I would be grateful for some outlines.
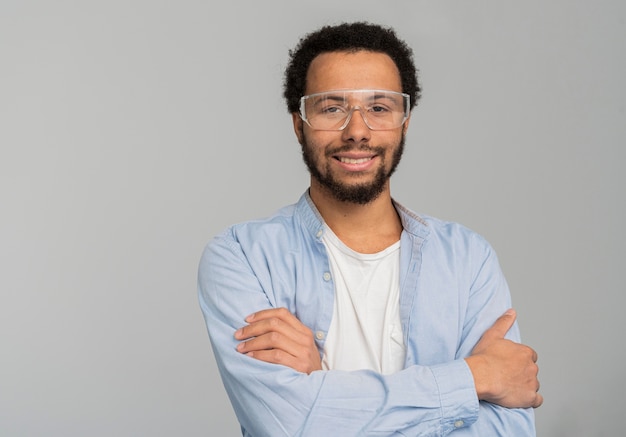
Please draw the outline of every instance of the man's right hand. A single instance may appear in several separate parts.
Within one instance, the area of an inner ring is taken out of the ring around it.
[[[539,388],[537,358],[537,353],[529,347],[503,338],[515,322],[516,316],[515,310],[509,310],[496,321],[493,326],[485,332],[466,361],[473,375],[476,389],[479,399],[509,408],[516,408],[539,407],[543,402],[543,397],[538,392]]]
[[[316,370],[321,370],[321,359],[311,330],[303,324],[285,308],[275,308],[259,311],[248,316],[245,321],[249,324],[235,331],[235,338],[241,342],[237,347],[238,351],[256,359],[276,364],[281,364],[300,372],[309,374]]]

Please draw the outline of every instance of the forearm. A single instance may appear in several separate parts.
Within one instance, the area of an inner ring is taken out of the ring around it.
[[[324,435],[358,436],[363,435],[393,435],[394,431],[409,435],[446,435],[457,428],[471,425],[477,418],[478,404],[469,372],[462,360],[439,366],[413,366],[393,375],[385,376],[369,371],[317,371],[307,375],[279,365],[265,363],[245,356],[218,359],[221,374],[240,423],[253,435],[319,436]]]
[[[478,404],[471,375],[463,359],[437,366],[412,366],[394,375],[385,376],[369,371],[344,372],[336,371],[316,371],[308,375],[284,366],[262,362],[238,352],[234,333],[243,323],[247,314],[272,306],[255,278],[237,255],[223,247],[201,262],[199,280],[199,299],[223,381],[240,423],[252,435],[287,436],[325,435],[391,435],[395,432],[403,432],[409,435],[446,435],[457,427],[469,426],[477,418]]]
[[[498,323],[506,317],[510,317],[514,320],[515,315],[503,315],[512,305],[509,289],[501,270],[496,255],[488,244],[484,242],[483,257],[473,258],[476,265],[468,301],[462,339],[457,352],[457,358],[466,358],[475,374],[477,395],[481,400],[491,397],[494,381],[497,385],[497,377],[481,355],[475,355],[481,348],[478,344],[498,319]],[[527,437],[535,435],[534,413],[532,408],[509,408],[481,401],[480,418],[472,428],[476,431],[472,435],[511,435]],[[515,365],[508,365],[503,368],[510,379],[514,379],[512,374],[513,368],[529,359],[521,351],[527,347],[520,344],[520,334],[518,325],[516,321],[502,333],[509,348],[513,348],[511,353],[502,352],[513,360],[515,356]],[[531,405],[531,401],[526,400],[521,396],[514,396],[502,404],[513,403],[509,406]],[[484,371],[476,371],[481,365]],[[469,434],[459,433],[459,435],[471,435]]]

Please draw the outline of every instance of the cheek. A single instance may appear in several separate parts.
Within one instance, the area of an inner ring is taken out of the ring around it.
[[[316,155],[322,153],[328,147],[333,145],[333,140],[337,140],[331,135],[326,132],[320,131],[313,131],[305,129],[302,136],[303,140],[303,146],[309,147],[310,151]]]
[[[371,143],[369,144],[375,147],[377,146],[381,146],[385,148],[386,155],[392,155],[396,149],[400,146],[403,137],[401,132],[389,132],[384,135],[382,135],[375,139],[373,137]]]

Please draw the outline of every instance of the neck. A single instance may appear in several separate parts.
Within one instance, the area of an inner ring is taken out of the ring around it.
[[[312,182],[310,190],[310,197],[326,223],[344,244],[356,251],[362,253],[375,253],[385,249],[399,240],[402,229],[400,220],[391,198],[389,184],[378,197],[366,204],[359,204],[337,200],[322,187]]]

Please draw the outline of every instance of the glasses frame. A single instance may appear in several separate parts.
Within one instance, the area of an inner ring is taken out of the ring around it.
[[[390,130],[401,127],[408,118],[409,118],[411,110],[410,105],[410,95],[406,93],[388,90],[376,89],[339,89],[310,94],[301,97],[300,100],[299,117],[312,129],[322,131],[341,131],[345,129],[349,123],[355,110],[359,110],[364,121],[368,128],[373,131]],[[401,123],[396,127],[380,129],[381,128],[372,128],[368,122],[366,114],[361,106],[351,106],[344,122],[340,127],[332,129],[321,129],[313,127],[309,121],[306,115],[305,105],[307,100],[324,94],[335,93],[363,93],[367,92],[372,93],[390,93],[402,96],[404,105],[404,115]]]

